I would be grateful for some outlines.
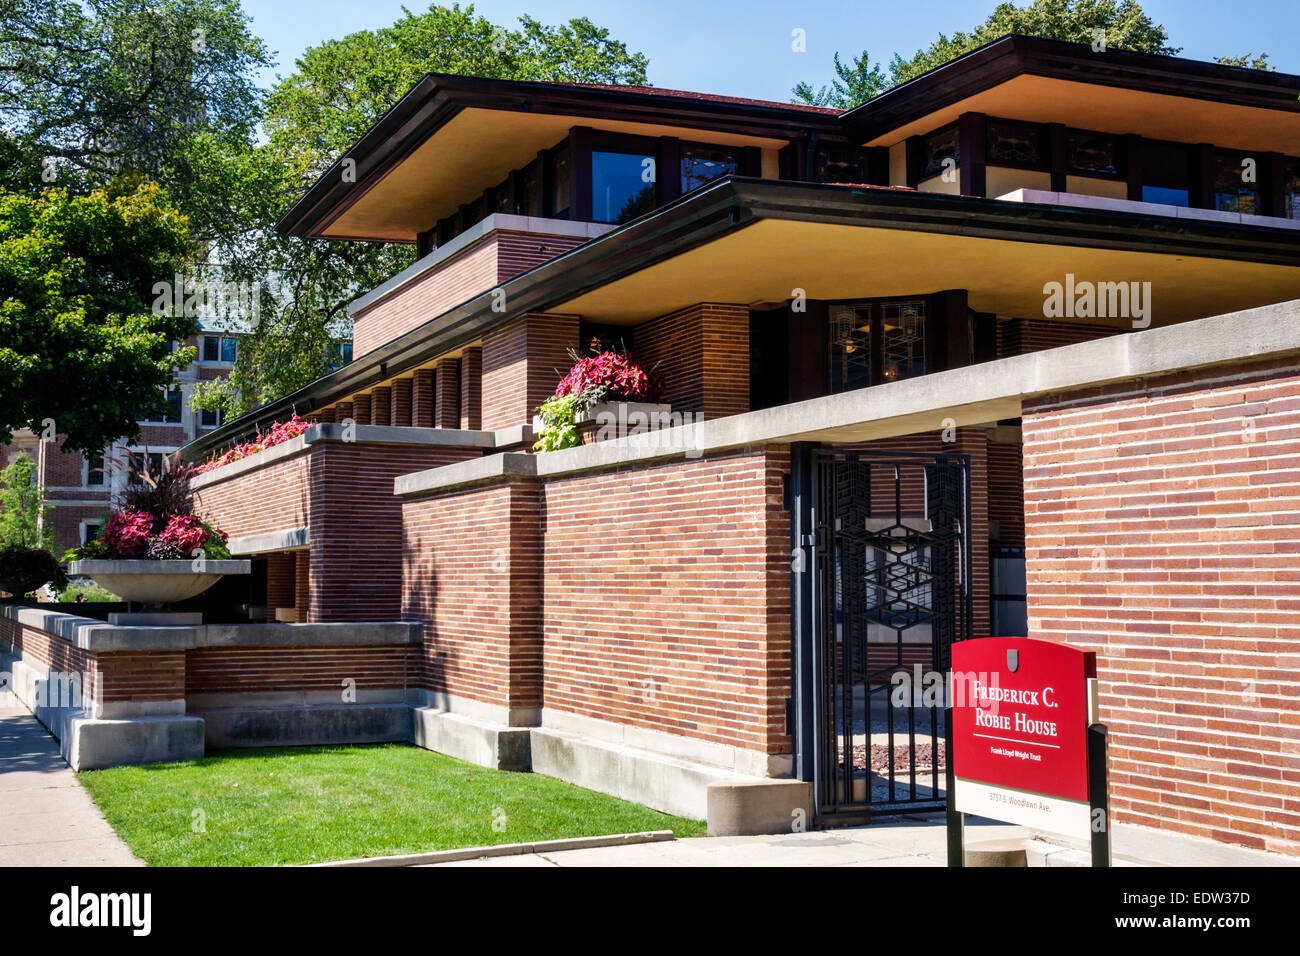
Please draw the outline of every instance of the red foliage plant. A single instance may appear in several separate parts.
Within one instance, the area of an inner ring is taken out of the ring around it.
[[[115,512],[111,515],[96,539],[117,555],[126,558],[138,557],[143,553],[158,521],[156,517],[145,512],[124,510]]]
[[[313,423],[302,419],[295,413],[290,420],[273,424],[266,432],[260,433],[254,440],[235,446],[223,454],[204,463],[197,468],[198,473],[204,473],[214,469],[283,443],[305,432]]]
[[[606,351],[596,356],[579,359],[560,382],[555,391],[556,397],[577,396],[592,392],[598,396],[597,400],[645,401],[652,392],[649,375],[624,352]]]

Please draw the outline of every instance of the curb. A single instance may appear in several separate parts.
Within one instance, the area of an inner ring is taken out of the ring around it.
[[[363,858],[309,864],[305,867],[400,867],[442,863],[474,859],[559,851],[673,841],[675,837],[671,829],[633,833],[487,846],[401,855]]]

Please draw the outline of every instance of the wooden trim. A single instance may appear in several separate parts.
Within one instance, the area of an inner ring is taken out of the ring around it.
[[[958,122],[959,150],[959,177],[961,194],[967,196],[985,196],[987,191],[986,182],[986,135],[988,119],[984,113],[971,112],[960,115]]]
[[[1067,177],[1070,171],[1066,125],[1058,123],[1047,124],[1047,134],[1046,138],[1048,166],[1051,177],[1051,190],[1057,192],[1067,192]]]
[[[659,137],[654,153],[656,158],[656,192],[658,205],[663,205],[676,199],[681,195],[681,142],[677,137]]]
[[[592,171],[593,132],[590,127],[576,126],[571,129],[569,139],[569,155],[571,178],[571,190],[569,212],[569,219],[589,223],[592,219]]]
[[[1127,199],[1134,201],[1141,201],[1143,193],[1142,189],[1143,183],[1144,154],[1145,146],[1143,138],[1137,134],[1126,134],[1123,138],[1123,147],[1127,186]]]

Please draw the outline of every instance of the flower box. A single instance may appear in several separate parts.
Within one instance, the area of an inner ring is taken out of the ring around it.
[[[575,415],[575,421],[580,431],[592,433],[587,440],[607,440],[660,429],[670,426],[671,404],[613,401],[599,403]],[[540,433],[545,425],[539,415],[533,418],[534,433]]]

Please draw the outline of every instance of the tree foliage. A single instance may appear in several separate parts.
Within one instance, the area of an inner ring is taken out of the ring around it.
[[[46,504],[36,478],[37,463],[29,454],[18,454],[0,473],[0,551],[20,549],[53,549],[53,533],[49,520],[50,508]]]
[[[199,240],[212,241],[226,235],[230,206],[219,201],[225,191],[212,154],[246,151],[254,141],[261,104],[253,73],[271,62],[261,41],[252,35],[237,0],[0,0],[0,122],[26,157],[40,167],[42,185],[58,185],[77,193],[103,187],[125,174],[140,173],[161,184],[169,200],[187,215]]]
[[[193,330],[193,318],[152,309],[154,283],[169,280],[189,252],[185,217],[161,203],[157,185],[139,182],[75,197],[65,189],[48,189],[38,196],[0,190],[0,443],[10,442],[14,428],[27,427],[43,437],[65,434],[64,448],[91,452],[120,437],[138,436],[137,417],[159,403],[160,390],[193,358],[193,349],[171,350],[170,342],[183,340]]]
[[[806,81],[797,85],[793,91],[796,101],[815,103],[824,95],[823,104],[849,109],[892,87],[909,80],[1009,33],[1091,44],[1099,40],[1098,31],[1104,31],[1106,48],[1171,55],[1181,49],[1169,45],[1165,28],[1151,20],[1136,0],[1034,0],[1021,8],[1008,2],[1000,3],[984,22],[968,32],[942,34],[929,46],[906,58],[896,53],[890,63],[888,82],[878,64],[868,68],[866,51],[849,70],[842,68],[837,55],[835,65],[839,80],[817,92]]]
[[[210,383],[197,389],[193,405],[237,415],[296,389],[333,369],[330,342],[350,335],[346,304],[413,262],[412,247],[403,245],[287,239],[274,232],[273,223],[425,73],[435,72],[521,80],[547,80],[619,84],[644,84],[648,60],[584,18],[553,27],[525,15],[512,30],[477,15],[472,6],[432,6],[424,13],[407,12],[391,27],[362,31],[309,48],[296,62],[295,72],[278,82],[267,97],[264,121],[265,146],[229,164],[228,184],[242,199],[244,232],[222,254],[227,279],[265,282],[259,318],[242,344],[229,383]]]

